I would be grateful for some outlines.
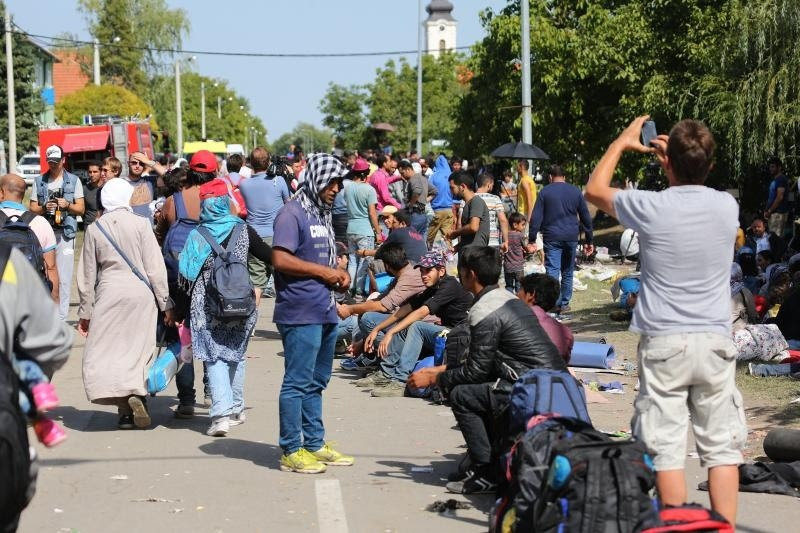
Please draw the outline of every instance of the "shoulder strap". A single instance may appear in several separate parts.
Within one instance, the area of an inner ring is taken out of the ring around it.
[[[173,194],[173,199],[176,212],[176,219],[189,219],[188,215],[183,198],[182,191],[179,191]]]
[[[31,211],[25,211],[20,215],[18,220],[21,222],[25,223],[26,225],[30,226],[31,222],[34,220],[37,215]]]
[[[231,233],[226,250],[230,255],[234,252],[236,244],[244,228],[244,224],[236,224]]]
[[[221,247],[220,245],[205,227],[199,226],[195,229],[197,229],[198,233],[206,240],[211,247],[215,254],[219,256],[224,254],[226,250]]]
[[[98,229],[106,238],[131,269],[134,275],[136,275],[151,291],[155,295],[153,288],[149,281],[136,267],[101,224],[98,220],[94,224]]]

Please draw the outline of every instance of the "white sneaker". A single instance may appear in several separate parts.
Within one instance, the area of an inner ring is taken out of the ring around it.
[[[206,432],[207,435],[210,436],[225,437],[230,428],[229,417],[220,417],[212,421],[212,423]]]
[[[234,413],[230,416],[229,423],[230,426],[235,426],[240,425],[244,423],[246,419],[246,415],[243,411],[239,413]]]

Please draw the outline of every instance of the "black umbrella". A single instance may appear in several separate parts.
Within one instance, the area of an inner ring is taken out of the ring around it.
[[[549,157],[543,150],[536,146],[522,142],[511,143],[507,143],[495,149],[490,155],[496,158],[503,158],[527,160],[528,159],[545,160],[549,160]]]

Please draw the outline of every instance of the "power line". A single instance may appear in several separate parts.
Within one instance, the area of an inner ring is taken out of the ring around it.
[[[99,43],[101,47],[121,49],[128,49],[159,53],[183,54],[232,57],[275,58],[330,58],[383,56],[416,54],[417,50],[388,51],[374,52],[318,53],[271,53],[249,52],[229,52],[202,50],[182,50],[165,48],[123,45],[113,43]],[[93,45],[94,41],[89,41],[36,34],[27,32],[15,24],[16,30],[12,30],[12,33],[20,34],[32,39],[42,39],[54,42],[62,42],[77,45]],[[462,46],[452,48],[458,50],[470,49],[472,46]]]

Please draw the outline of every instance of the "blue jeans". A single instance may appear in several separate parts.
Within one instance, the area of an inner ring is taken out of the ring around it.
[[[445,327],[421,321],[417,321],[403,331],[393,336],[389,348],[389,352],[381,364],[381,370],[388,378],[402,382],[406,382],[410,374],[413,370],[423,350],[433,355],[436,338]]]
[[[355,290],[356,294],[362,294],[365,283],[364,281],[367,276],[367,270],[372,260],[372,257],[359,257],[356,252],[359,250],[371,250],[375,248],[375,237],[352,234],[348,234],[348,243],[349,255],[348,270],[351,280],[351,290]]]
[[[337,333],[337,324],[323,324],[291,325],[277,324],[282,339],[284,351],[284,376],[279,397],[280,438],[279,445],[287,455],[295,452],[302,447],[315,452],[324,445],[324,428],[322,418],[322,394],[330,379]]]
[[[423,212],[424,213],[411,213],[411,227],[426,239],[429,224],[427,215]]]
[[[245,360],[237,362],[231,362],[218,359],[217,361],[206,363],[209,383],[211,391],[212,403],[209,412],[210,418],[214,419],[240,413],[244,410],[243,393],[245,374]]]
[[[352,342],[354,338],[355,333],[358,329],[358,319],[356,315],[352,315],[345,319],[340,319],[337,328],[337,340],[344,339]]]
[[[556,307],[559,308],[567,306],[571,300],[573,289],[573,275],[576,253],[577,241],[544,241],[545,267],[546,273],[561,283],[559,298],[556,303]]]
[[[358,340],[364,340],[375,328],[379,324],[389,317],[390,313],[368,312],[361,315],[358,326]],[[376,345],[380,343],[384,335],[382,331],[377,336],[375,341]]]
[[[30,394],[32,399],[32,388],[36,385],[50,382],[38,364],[31,360],[18,360],[17,365],[19,376],[19,380],[22,385],[19,391],[19,402],[20,410],[26,414],[32,414],[32,405],[29,396]]]

